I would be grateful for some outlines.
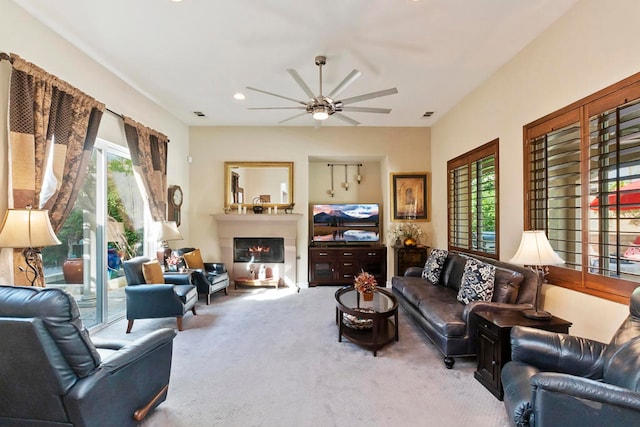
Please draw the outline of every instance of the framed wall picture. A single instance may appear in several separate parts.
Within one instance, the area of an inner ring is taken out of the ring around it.
[[[429,172],[412,172],[410,173],[391,173],[392,209],[392,220],[397,221],[426,221],[430,220],[429,211]]]

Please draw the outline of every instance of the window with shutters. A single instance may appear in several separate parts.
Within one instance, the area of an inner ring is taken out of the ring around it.
[[[566,261],[566,265],[550,267],[549,282],[624,303],[640,281],[640,73],[524,127],[525,143],[525,226],[529,229],[545,230],[553,248]]]
[[[474,253],[498,259],[499,255],[498,198],[498,139],[491,142],[447,162],[448,180],[448,242],[449,250],[453,250]]]

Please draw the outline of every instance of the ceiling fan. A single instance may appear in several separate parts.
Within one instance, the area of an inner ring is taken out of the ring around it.
[[[318,124],[330,116],[334,116],[355,126],[361,123],[340,113],[343,112],[359,112],[388,114],[392,109],[365,107],[350,107],[345,105],[398,93],[397,87],[369,93],[340,100],[335,100],[338,95],[363,73],[354,69],[328,95],[323,95],[322,68],[326,63],[326,56],[315,56],[315,63],[319,68],[319,93],[315,95],[294,68],[286,70],[310,99],[306,102],[248,86],[247,89],[292,101],[302,105],[293,107],[253,107],[248,110],[300,109],[305,111],[283,120],[277,123],[282,123],[310,113]]]

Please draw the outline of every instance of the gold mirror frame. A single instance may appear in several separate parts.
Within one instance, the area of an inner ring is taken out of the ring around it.
[[[294,204],[293,168],[293,162],[225,162],[225,193],[224,197],[225,203],[225,209],[236,208],[240,206],[251,206],[259,204],[265,207],[274,207],[285,208]],[[257,176],[261,184],[270,183],[277,185],[274,181],[278,179],[280,173],[283,179],[286,173],[287,181],[286,203],[281,202],[284,196],[279,188],[264,187],[246,188],[247,184],[243,176],[243,172],[252,172],[254,182]],[[257,174],[264,174],[263,177]]]

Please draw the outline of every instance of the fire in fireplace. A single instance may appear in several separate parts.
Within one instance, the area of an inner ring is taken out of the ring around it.
[[[239,263],[243,262],[258,263],[284,263],[284,238],[252,238],[234,238],[234,262]]]

